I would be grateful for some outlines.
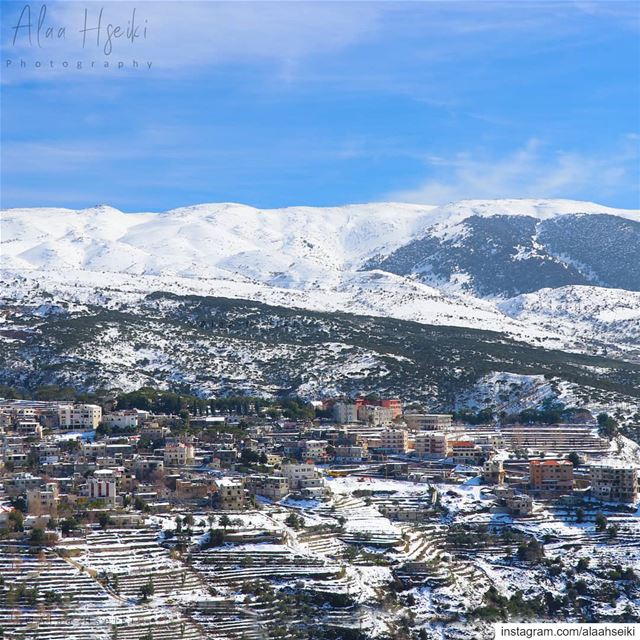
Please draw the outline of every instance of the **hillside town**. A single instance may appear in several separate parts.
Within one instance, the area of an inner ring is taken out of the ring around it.
[[[489,623],[514,619],[640,621],[639,446],[618,433],[615,417],[578,410],[564,423],[548,423],[540,411],[506,417],[484,412],[431,413],[422,406],[379,396],[282,402],[245,398],[177,404],[174,411],[160,411],[162,395],[138,393],[81,403],[67,400],[0,400],[0,626],[6,639],[163,638],[255,639],[260,638],[490,638]]]

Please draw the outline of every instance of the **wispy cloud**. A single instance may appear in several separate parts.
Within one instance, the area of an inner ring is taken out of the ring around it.
[[[627,189],[634,184],[634,176],[638,170],[638,135],[630,134],[616,146],[607,152],[591,156],[572,151],[554,150],[540,140],[532,138],[523,146],[500,157],[469,151],[460,152],[450,157],[431,157],[427,159],[429,177],[415,187],[388,194],[387,199],[419,203],[438,204],[460,199],[526,197],[556,197],[583,198],[587,193],[593,198],[598,197],[607,198],[620,189]]]

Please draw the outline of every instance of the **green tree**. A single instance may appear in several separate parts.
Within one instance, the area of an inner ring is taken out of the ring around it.
[[[103,512],[99,514],[98,521],[101,528],[101,529],[106,530],[111,523],[112,522],[111,518],[109,514],[105,512]]]
[[[602,532],[607,528],[608,521],[606,517],[602,512],[597,512],[595,519],[595,526],[596,530]]]
[[[601,435],[610,439],[617,435],[618,431],[618,422],[612,417],[605,413],[602,413],[597,416],[597,420],[599,428],[599,432]]]
[[[155,590],[153,582],[150,577],[147,582],[140,588],[140,594],[143,602],[147,602],[154,594]]]
[[[44,529],[38,527],[39,528],[32,529],[29,540],[29,543],[34,546],[42,546],[45,542],[46,537]]]

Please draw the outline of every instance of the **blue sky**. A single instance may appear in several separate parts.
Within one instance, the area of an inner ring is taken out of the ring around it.
[[[127,211],[162,210],[200,202],[235,201],[262,207],[329,205],[382,200],[398,200],[436,204],[463,198],[522,197],[568,197],[628,208],[640,208],[640,38],[640,4],[619,2],[384,2],[260,3],[256,2],[47,2],[44,26],[65,27],[65,39],[42,39],[38,48],[33,27],[31,46],[26,29],[14,30],[23,7],[29,4],[35,26],[42,3],[2,2],[2,206],[85,206],[107,203]],[[104,54],[104,41],[83,46],[80,34],[86,7],[90,26],[96,24],[99,7],[103,7],[102,35],[108,23],[125,25],[135,7],[139,24],[146,20],[147,37],[135,41],[115,40],[110,56]],[[131,69],[133,58],[142,66],[152,61],[151,69]]]

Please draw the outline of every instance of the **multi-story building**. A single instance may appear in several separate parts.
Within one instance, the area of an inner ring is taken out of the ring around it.
[[[365,442],[363,445],[340,445],[335,447],[335,461],[339,463],[350,462],[360,462],[368,457],[368,448]]]
[[[27,472],[19,473],[4,482],[6,492],[9,497],[13,497],[23,495],[31,489],[39,488],[42,483],[40,477]]]
[[[354,403],[336,402],[333,407],[333,415],[336,422],[343,424],[357,422],[358,420],[358,405]]]
[[[306,440],[303,444],[303,458],[318,461],[326,459],[327,455],[326,451],[328,444],[328,440]]]
[[[270,499],[274,501],[282,500],[290,491],[288,478],[280,476],[273,476],[253,475],[245,478],[247,490],[252,495],[259,495]]]
[[[606,460],[590,464],[590,475],[592,496],[600,500],[616,502],[634,503],[638,498],[638,470],[634,465],[618,460]]]
[[[96,429],[100,423],[102,416],[102,410],[100,406],[88,404],[59,406],[58,410],[59,422],[60,429]]]
[[[502,459],[492,459],[484,462],[482,477],[483,481],[489,484],[495,484],[499,485],[503,484],[505,475],[504,467]]]
[[[57,512],[57,508],[59,500],[59,488],[57,482],[50,482],[38,487],[27,489],[27,507],[30,514],[38,516],[47,515],[55,516]]]
[[[381,445],[381,449],[389,453],[406,453],[408,446],[408,435],[405,429],[385,429],[380,433]]]
[[[404,419],[408,427],[411,431],[434,431],[447,432],[451,430],[452,426],[452,416],[448,414],[434,414],[412,413],[405,413]]]
[[[87,497],[91,500],[101,500],[110,505],[115,505],[117,497],[117,477],[113,470],[104,469],[95,471],[92,477],[87,478],[86,487],[86,491]]]
[[[420,458],[433,456],[446,457],[448,451],[447,444],[447,436],[445,433],[436,431],[424,431],[416,433],[415,438],[415,453]]]
[[[43,434],[43,429],[42,425],[38,422],[34,420],[20,420],[15,423],[13,430],[17,433],[23,436],[32,437],[39,439],[41,439]]]
[[[183,466],[193,462],[195,455],[194,445],[187,443],[177,442],[179,443],[167,443],[164,450],[164,463],[168,466]]]
[[[367,423],[374,426],[390,426],[393,422],[395,415],[394,409],[375,405],[362,405],[358,407],[357,415],[359,421]]]
[[[216,480],[217,494],[216,492],[217,500],[221,508],[232,510],[238,510],[243,508],[245,503],[245,491],[243,478],[235,478],[225,477]]]
[[[106,414],[102,417],[102,423],[117,429],[129,429],[138,427],[139,416],[137,410],[125,410],[123,411],[119,411]]]
[[[306,463],[301,464],[293,463],[284,463],[281,468],[282,476],[288,479],[290,489],[293,491],[310,491],[319,490],[324,487],[324,481],[320,473],[316,468],[314,464]]]
[[[481,446],[477,445],[473,439],[462,439],[456,440],[452,439],[447,441],[448,457],[452,458],[455,463],[462,464],[476,465],[481,463],[485,457],[485,453]]]
[[[529,486],[532,491],[544,494],[557,494],[569,493],[572,491],[574,482],[573,475],[573,467],[572,463],[566,460],[551,460],[531,460],[529,463]]]
[[[390,410],[390,420],[392,421],[397,417],[402,415],[402,404],[401,400],[397,398],[385,399],[374,399],[362,397],[358,397],[355,402],[358,407],[359,411],[364,407],[377,407]]]
[[[133,468],[136,475],[139,479],[144,479],[155,473],[162,473],[164,470],[164,458],[145,456],[141,456],[134,459],[133,464]]]

